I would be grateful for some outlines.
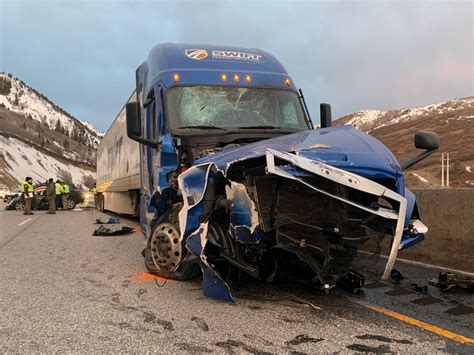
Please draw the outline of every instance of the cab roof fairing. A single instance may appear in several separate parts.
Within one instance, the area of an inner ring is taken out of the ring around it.
[[[143,63],[141,67],[146,67],[146,90],[147,94],[160,80],[168,88],[176,85],[173,76],[177,71],[180,75],[179,85],[223,85],[230,86],[234,85],[252,87],[273,87],[295,91],[296,93],[296,88],[284,67],[273,55],[263,50],[238,47],[200,44],[178,44],[166,43],[157,45],[151,49],[147,61]],[[249,54],[259,56],[259,61],[224,59],[218,59],[212,58],[213,51],[225,51]],[[185,52],[190,49],[201,49],[209,53],[207,57],[199,60],[190,58]],[[235,83],[231,75],[240,74],[240,83]],[[221,73],[227,73],[228,80],[225,84],[221,79]],[[244,77],[248,73],[251,77],[251,83],[245,83]],[[287,77],[291,80],[288,87],[284,82]]]

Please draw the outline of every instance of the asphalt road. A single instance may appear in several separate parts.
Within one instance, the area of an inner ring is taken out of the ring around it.
[[[53,216],[41,211],[32,216],[23,216],[19,211],[2,211],[0,216],[0,352],[138,352],[153,351],[157,352],[278,353],[355,352],[474,352],[473,344],[465,343],[474,337],[474,303],[472,294],[443,294],[430,285],[427,294],[410,291],[411,284],[426,285],[426,280],[437,275],[438,270],[397,263],[397,268],[407,278],[398,285],[377,282],[383,262],[366,269],[368,286],[362,295],[354,296],[335,289],[328,297],[301,284],[269,285],[241,283],[232,285],[238,304],[228,304],[203,297],[200,281],[187,283],[156,280],[144,270],[142,252],[145,240],[139,233],[113,237],[92,237],[94,219],[106,215],[90,210],[79,212],[59,212]],[[122,222],[135,227],[137,221],[122,219]],[[387,315],[387,310],[397,312]],[[401,320],[393,318],[402,315]]]

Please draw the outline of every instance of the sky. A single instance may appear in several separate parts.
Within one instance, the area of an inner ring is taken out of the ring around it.
[[[221,44],[264,49],[272,53],[283,63],[296,85],[303,89],[313,121],[319,122],[319,102],[331,102],[334,118],[363,109],[397,109],[424,105],[474,95],[474,16],[473,1],[308,1],[150,1],[66,0],[44,1],[0,0],[0,71],[9,72],[44,94],[74,116],[90,122],[103,131],[107,129],[133,90],[135,69],[145,60],[152,46],[164,42]]]

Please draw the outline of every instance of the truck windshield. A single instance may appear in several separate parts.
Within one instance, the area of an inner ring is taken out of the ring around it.
[[[184,87],[173,87],[167,94],[166,98],[168,127],[174,130],[210,129],[215,131],[257,129],[307,130],[308,126],[298,98],[296,93],[286,90],[236,87],[199,86]]]

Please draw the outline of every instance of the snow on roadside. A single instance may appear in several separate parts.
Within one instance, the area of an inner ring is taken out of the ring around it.
[[[2,154],[5,161],[11,168],[6,168],[7,172],[20,182],[27,176],[33,177],[34,183],[44,182],[51,177],[56,180],[59,171],[62,170],[70,172],[74,183],[81,183],[84,175],[92,175],[95,179],[95,172],[72,165],[63,163],[50,156],[43,153],[32,146],[14,138],[7,138],[0,135],[0,154]]]

